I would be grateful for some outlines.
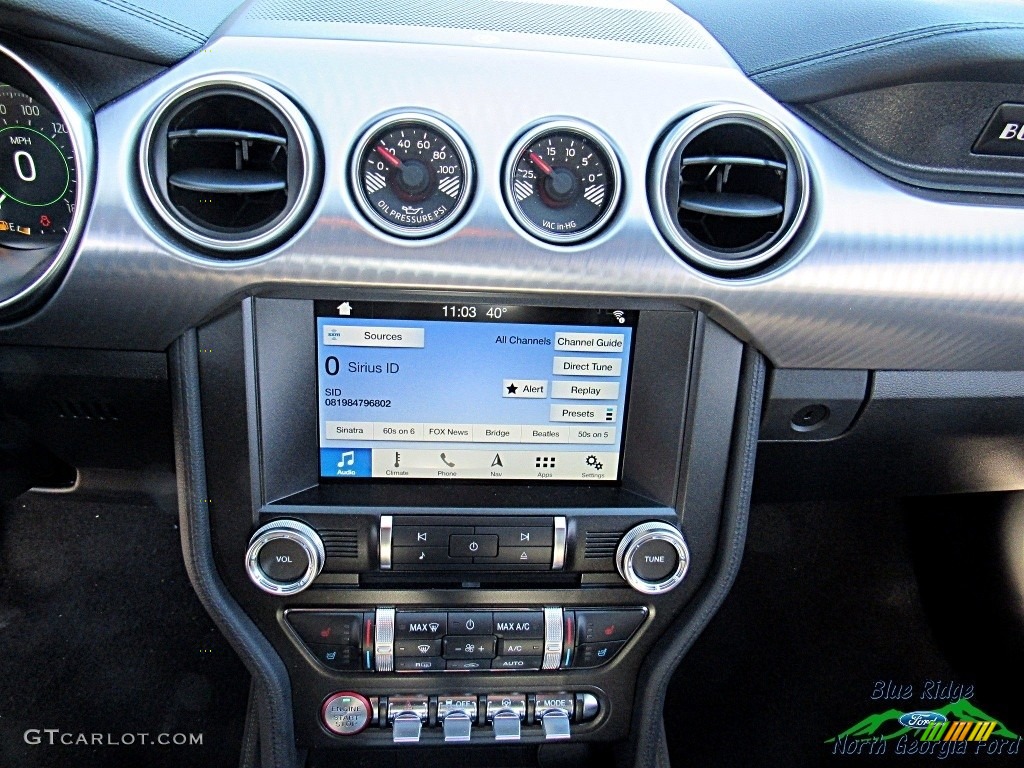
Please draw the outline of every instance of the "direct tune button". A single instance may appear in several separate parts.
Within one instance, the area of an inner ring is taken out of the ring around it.
[[[616,556],[617,569],[625,581],[636,590],[644,594],[662,594],[675,588],[684,578],[689,565],[689,552],[682,534],[673,526],[665,522],[656,521],[641,524],[628,531],[618,545]]]
[[[372,709],[369,701],[363,696],[357,693],[347,692],[339,692],[328,697],[324,702],[321,709],[321,722],[330,733],[340,736],[347,736],[357,734],[366,728],[371,717]]]
[[[324,564],[325,556],[324,546],[318,534],[306,524],[293,520],[281,519],[263,526],[253,534],[246,555],[246,570],[250,578],[257,587],[270,594],[281,595],[291,595],[302,591],[318,576]]]

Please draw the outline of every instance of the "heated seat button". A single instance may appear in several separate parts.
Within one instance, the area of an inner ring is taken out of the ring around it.
[[[470,534],[468,535],[454,535],[449,538],[449,556],[454,557],[496,557],[498,553],[498,535],[482,535]]]
[[[573,666],[579,668],[588,668],[600,666],[608,662],[617,654],[624,644],[623,640],[615,642],[593,643],[583,644],[577,647],[577,652]]]
[[[495,657],[496,638],[492,637],[472,636],[449,636],[444,638],[444,658],[449,659],[491,659]]]
[[[677,551],[673,544],[667,541],[655,539],[640,545],[632,559],[633,568],[637,576],[645,582],[654,583],[663,581],[675,572],[679,564],[679,560]]]
[[[310,564],[309,556],[305,549],[296,541],[286,538],[272,539],[261,547],[259,554],[259,566],[268,579],[281,583],[289,583],[297,581],[305,574]]]
[[[361,646],[362,613],[339,613],[327,611],[297,611],[293,610],[286,613],[287,620],[303,641],[309,644]]]
[[[331,669],[340,671],[359,670],[363,667],[360,648],[347,645],[320,645],[314,644],[309,646],[310,651],[320,663]]]
[[[397,611],[395,622],[395,640],[402,639],[440,638],[447,634],[447,614],[443,612],[415,612]]]
[[[591,643],[627,640],[644,620],[645,612],[641,610],[576,610],[578,643]]]

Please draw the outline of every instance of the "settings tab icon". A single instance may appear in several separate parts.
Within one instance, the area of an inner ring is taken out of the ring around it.
[[[596,470],[599,471],[603,469],[603,463],[598,460],[597,456],[593,455],[589,455],[586,459],[586,464]]]

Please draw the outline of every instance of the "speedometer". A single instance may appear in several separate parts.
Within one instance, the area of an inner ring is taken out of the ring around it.
[[[68,234],[74,212],[77,188],[74,153],[66,124],[51,110],[27,94],[9,85],[0,85],[0,246],[11,248],[38,248],[59,245]]]

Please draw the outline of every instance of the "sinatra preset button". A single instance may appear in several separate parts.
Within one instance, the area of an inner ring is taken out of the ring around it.
[[[563,332],[555,332],[555,351],[572,351],[610,353],[623,353],[625,346],[625,334],[598,333]]]
[[[374,422],[350,422],[326,421],[324,432],[325,439],[330,440],[339,440],[343,439],[356,440],[370,440],[374,439]]]
[[[323,330],[323,341],[325,346],[387,347],[394,348],[424,348],[424,328],[333,325],[324,325]]]
[[[566,381],[554,381],[551,390],[552,398],[565,399],[612,400],[618,399],[620,386],[619,382],[588,382]]]
[[[617,406],[611,405],[589,406],[560,404],[550,405],[550,420],[556,422],[603,423],[614,423],[617,418]]]
[[[502,396],[506,398],[511,398],[542,399],[548,397],[548,382],[544,380],[510,379],[504,379],[502,386]]]
[[[555,356],[553,366],[553,374],[561,376],[593,376],[614,377],[621,376],[622,358],[609,359],[605,358],[570,357]]]

